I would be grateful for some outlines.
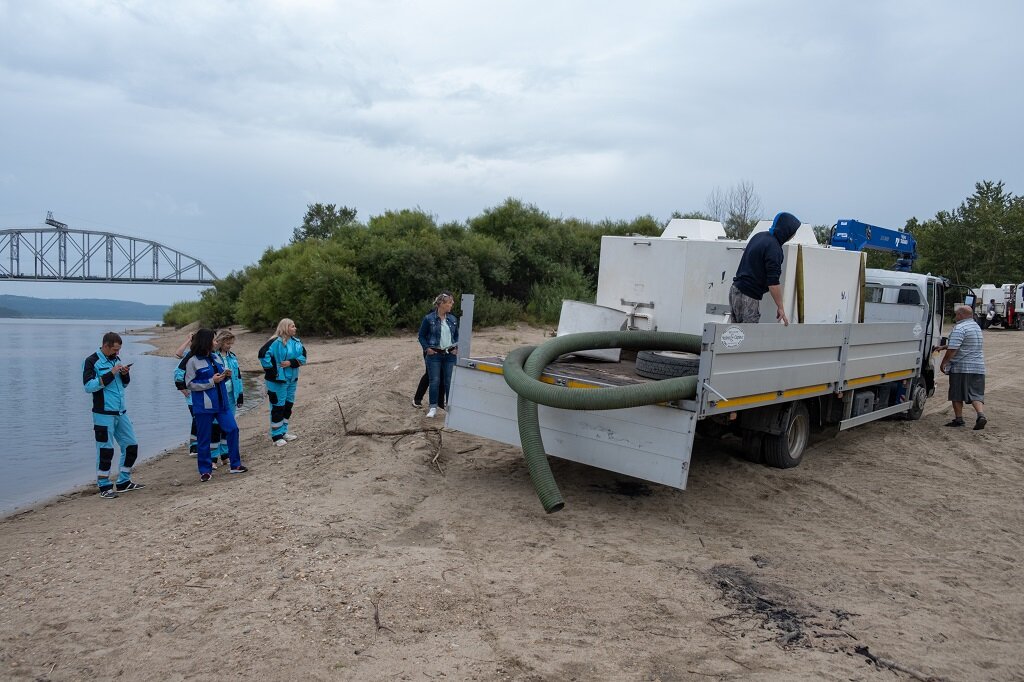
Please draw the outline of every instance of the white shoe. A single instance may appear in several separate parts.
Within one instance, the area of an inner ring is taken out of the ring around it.
[[[284,440],[289,441],[293,441],[297,439],[297,436],[291,433],[286,433],[283,437]]]
[[[435,417],[437,412],[437,408],[435,407],[431,407],[426,414],[426,418],[431,418]]]
[[[287,441],[283,439],[279,439],[275,441],[274,442],[275,446],[280,447],[285,446],[287,445]]]

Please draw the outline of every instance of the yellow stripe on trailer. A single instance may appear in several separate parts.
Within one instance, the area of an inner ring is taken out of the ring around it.
[[[814,394],[821,394],[827,392],[830,387],[829,383],[812,386],[734,398],[715,402],[713,406],[718,409],[744,406],[759,403],[768,402]]]
[[[577,380],[568,379],[561,383],[557,380],[548,376],[541,376],[540,381],[553,385],[561,385],[570,388],[596,389],[605,387],[601,385]],[[479,370],[496,374],[503,375],[503,369],[501,366],[479,363],[477,363],[474,368]]]
[[[880,382],[884,380],[894,380],[911,377],[914,370],[902,370],[899,371],[868,376],[852,379],[846,381],[846,386],[856,386]]]

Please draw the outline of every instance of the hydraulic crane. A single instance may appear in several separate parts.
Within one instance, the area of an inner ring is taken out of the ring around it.
[[[897,255],[897,261],[891,269],[909,273],[917,256],[916,240],[907,232],[872,225],[853,219],[841,219],[833,226],[829,242],[831,247],[859,251],[869,249],[893,253]]]

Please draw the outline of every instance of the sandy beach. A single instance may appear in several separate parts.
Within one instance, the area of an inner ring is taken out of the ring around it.
[[[1024,333],[986,330],[988,427],[983,431],[943,428],[950,416],[944,376],[919,422],[881,421],[815,443],[796,470],[776,470],[742,461],[736,439],[698,442],[685,492],[554,459],[551,464],[568,505],[560,514],[544,515],[518,449],[452,431],[409,404],[423,365],[413,334],[375,339],[303,339],[311,356],[300,382],[291,429],[300,439],[278,449],[269,440],[265,397],[246,395],[260,406],[240,416],[242,454],[250,473],[231,477],[222,469],[203,485],[185,446],[137,467],[135,478],[149,487],[108,502],[88,487],[0,521],[0,679],[247,680],[666,680],[745,679],[767,680],[1024,679],[1024,478],[1022,382],[1015,363]],[[543,339],[546,330],[524,327],[476,331],[474,354],[498,354]],[[245,373],[258,374],[256,351],[267,335],[240,332],[235,348]],[[156,329],[150,342],[169,355],[181,340],[181,333]]]

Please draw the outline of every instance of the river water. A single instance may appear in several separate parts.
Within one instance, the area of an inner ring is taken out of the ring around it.
[[[177,359],[143,354],[153,347],[144,343],[145,337],[124,334],[125,330],[155,326],[155,321],[40,320],[0,318],[0,346],[7,350],[5,360],[0,363],[0,467],[0,514],[4,514],[86,484],[95,483],[96,457],[91,415],[92,397],[83,390],[82,363],[87,356],[99,349],[104,332],[117,331],[124,341],[120,355],[124,362],[133,362],[131,381],[126,390],[128,413],[133,422],[139,443],[139,462],[187,441],[191,422],[182,395],[173,387],[173,373]],[[121,452],[115,451],[114,471]]]

